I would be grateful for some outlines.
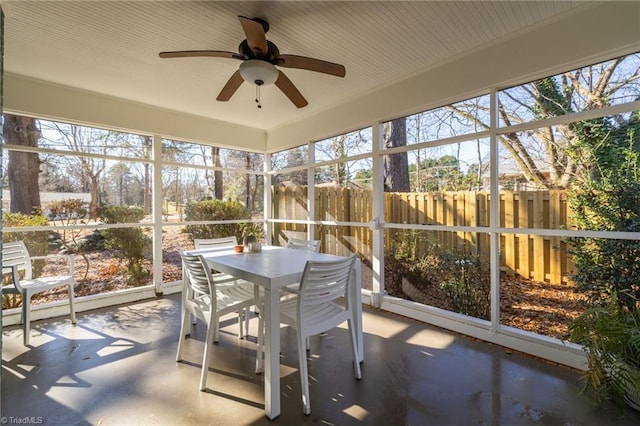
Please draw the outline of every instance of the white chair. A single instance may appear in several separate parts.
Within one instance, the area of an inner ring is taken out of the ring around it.
[[[290,237],[286,243],[285,247],[295,249],[299,249],[316,252],[319,252],[321,240],[308,240]]]
[[[362,379],[354,325],[353,321],[354,301],[349,298],[355,261],[355,254],[340,260],[334,261],[307,261],[296,297],[280,301],[281,322],[296,328],[303,407],[304,415],[310,414],[309,384],[308,379],[306,342],[308,337],[322,333],[334,328],[346,321],[348,326],[353,355],[353,362],[356,379]],[[260,360],[262,347],[258,346]]]
[[[200,250],[209,249],[213,250],[232,249],[238,244],[237,240],[235,236],[228,236],[230,237],[225,237],[206,239],[194,239],[194,245],[196,250]],[[232,286],[241,282],[235,277],[230,275],[217,272],[213,272],[212,275],[215,283],[220,289],[223,285]],[[238,338],[248,336],[249,322],[249,315],[250,313],[248,309],[244,309],[238,314],[239,328]],[[219,341],[219,324],[216,324],[216,327],[214,335],[214,342]],[[242,322],[244,318],[244,333],[242,327]],[[193,321],[194,325],[196,321],[194,317]]]
[[[221,249],[232,248],[238,244],[235,236],[229,236],[231,237],[226,237],[206,239],[194,239],[194,245],[196,250],[203,249]]]
[[[285,247],[298,250],[305,250],[318,253],[320,250],[320,246],[321,240],[309,240],[291,237],[289,237]],[[283,294],[281,295],[285,298],[290,297],[291,293],[290,290],[294,290],[299,287],[299,283],[295,284],[292,284],[283,289]],[[308,351],[310,347],[310,341],[308,336],[306,342],[306,347]]]
[[[12,283],[1,288],[4,294],[19,294],[22,298],[22,309],[23,341],[25,346],[29,345],[30,337],[31,296],[57,287],[67,287],[70,310],[70,316],[72,324],[76,324],[76,317],[74,307],[74,281],[73,276],[75,269],[75,258],[71,255],[30,256],[28,251],[23,241],[2,243],[2,267],[3,271],[10,268],[12,272]],[[69,275],[55,276],[49,276],[33,278],[32,264],[33,260],[50,258],[54,256],[63,256],[69,258]],[[20,271],[24,274],[21,280]]]
[[[207,375],[212,345],[218,339],[214,337],[218,330],[219,317],[234,312],[238,312],[260,302],[258,291],[253,284],[246,282],[236,284],[231,286],[224,284],[220,285],[216,284],[214,277],[203,256],[180,251],[183,265],[184,279],[189,291],[183,291],[183,298],[182,317],[180,335],[177,352],[176,361],[182,361],[183,343],[190,327],[190,314],[204,322],[207,328],[204,344],[204,352],[200,384],[200,390],[205,390]],[[261,332],[258,340],[262,342]]]

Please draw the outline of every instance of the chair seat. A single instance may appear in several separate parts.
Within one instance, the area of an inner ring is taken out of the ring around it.
[[[255,297],[254,284],[247,282],[241,282],[231,286],[220,286],[216,283],[216,296],[218,307],[218,311],[221,311],[233,308],[237,308],[238,305],[243,305],[250,306],[255,304],[254,295]]]
[[[20,286],[26,291],[33,293],[41,292],[50,289],[74,283],[72,276],[56,276],[54,277],[43,277],[35,279],[25,280],[24,279],[20,281]],[[13,284],[3,287],[3,292],[10,293],[20,293]]]
[[[340,324],[348,318],[349,314],[343,307],[335,303],[328,302],[322,304],[316,305],[304,310],[304,319],[307,329],[313,329],[313,324],[324,323],[326,328],[326,322],[330,320],[333,323]],[[296,320],[298,299],[296,296],[285,299],[280,301],[281,318],[281,322],[295,327],[298,324]],[[315,333],[308,333],[312,335]]]

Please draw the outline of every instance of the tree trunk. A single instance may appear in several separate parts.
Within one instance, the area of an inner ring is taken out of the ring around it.
[[[385,191],[390,192],[410,192],[410,187],[408,160],[408,156],[407,152],[384,155],[384,181]],[[400,118],[384,124],[383,132],[384,138],[384,148],[387,149],[406,145],[406,118]]]
[[[214,198],[218,200],[223,200],[223,173],[219,170],[214,170]],[[212,151],[213,163],[214,167],[221,167],[220,148],[216,147],[212,147]]]
[[[10,212],[26,214],[28,215],[41,212],[41,205],[39,185],[39,171],[40,161],[37,153],[9,151],[7,172],[9,181],[10,201]],[[38,141],[41,135],[34,118],[4,114],[3,137],[7,144],[32,147],[37,147]]]
[[[91,184],[90,189],[91,197],[89,205],[89,215],[90,219],[98,219],[100,214],[99,209],[100,205],[99,192],[98,190],[99,186],[99,181],[98,176],[93,176],[92,174],[91,179]],[[122,200],[122,193],[120,196]]]

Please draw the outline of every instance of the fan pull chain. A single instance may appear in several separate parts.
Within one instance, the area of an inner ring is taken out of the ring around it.
[[[255,101],[257,104],[257,108],[261,108],[260,93],[260,88],[263,83],[263,81],[261,80],[257,80],[255,81],[256,85],[256,96]]]

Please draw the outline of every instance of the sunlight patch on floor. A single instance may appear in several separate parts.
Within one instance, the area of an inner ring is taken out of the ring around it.
[[[368,416],[368,411],[362,407],[356,404],[353,405],[343,410],[344,413],[352,417],[357,420],[361,421],[365,420]]]

